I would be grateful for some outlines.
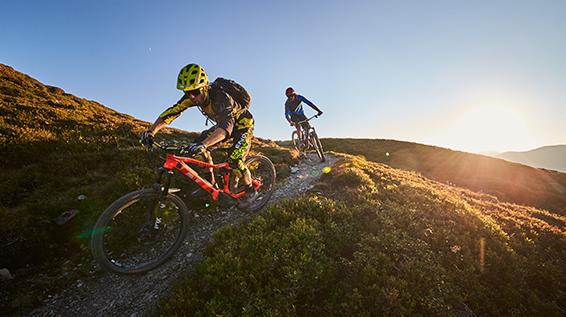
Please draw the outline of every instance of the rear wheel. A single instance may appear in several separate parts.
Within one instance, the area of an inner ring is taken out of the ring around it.
[[[191,215],[188,209],[182,200],[174,194],[160,195],[160,192],[153,189],[143,189],[125,195],[114,202],[105,210],[96,223],[92,231],[91,248],[94,257],[101,266],[106,270],[117,273],[129,274],[146,272],[159,266],[169,259],[180,246],[186,235]]]
[[[310,133],[310,135],[311,141],[321,162],[324,162],[325,160],[324,152],[322,146],[322,145],[314,129]]]
[[[258,194],[254,202],[244,207],[237,206],[239,209],[245,212],[254,212],[264,207],[269,200],[274,190],[276,175],[274,164],[266,157],[261,155],[257,155],[253,156],[249,156],[244,162],[250,171],[253,181],[259,183]]]

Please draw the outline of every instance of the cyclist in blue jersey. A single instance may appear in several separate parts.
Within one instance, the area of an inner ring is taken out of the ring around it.
[[[304,102],[317,112],[317,116],[324,114],[317,106],[303,96],[296,93],[292,87],[288,87],[285,92],[287,99],[285,103],[285,116],[290,125],[295,127],[299,136],[299,140],[303,140],[303,130],[308,133],[310,126],[304,113],[302,103]],[[302,120],[303,122],[299,124]]]

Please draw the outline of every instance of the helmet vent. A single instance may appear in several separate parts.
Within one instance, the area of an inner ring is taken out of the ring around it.
[[[208,83],[208,78],[204,70],[199,65],[195,64],[189,64],[182,68],[178,76],[178,83],[177,88],[183,90],[187,91],[201,88]]]

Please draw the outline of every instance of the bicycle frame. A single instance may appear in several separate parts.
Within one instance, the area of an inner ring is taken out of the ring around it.
[[[167,171],[167,178],[163,192],[167,193],[169,188],[170,178],[173,174],[172,170],[176,170],[178,171],[196,183],[201,188],[210,194],[212,198],[216,201],[224,194],[232,198],[237,199],[245,195],[244,191],[237,193],[233,193],[230,189],[229,179],[230,177],[230,168],[228,163],[213,164],[187,157],[183,157],[168,153],[167,154],[166,159],[161,169],[157,180],[157,184],[161,184],[163,174]],[[188,165],[195,165],[207,168],[218,169],[225,169],[225,173],[222,173],[223,181],[223,188],[217,189],[215,185],[203,178],[193,169]],[[252,179],[253,186],[258,190],[262,185],[260,181]]]
[[[307,143],[307,145],[310,149],[310,145],[308,143],[310,132],[311,130],[315,131],[315,128],[312,126],[310,126],[310,129],[306,129],[301,125],[304,123],[306,123],[315,118],[318,118],[318,115],[314,115],[307,119],[301,121],[295,122],[293,122],[295,126],[299,125],[299,129],[300,129],[303,131],[302,136],[302,140],[300,141],[306,141]]]

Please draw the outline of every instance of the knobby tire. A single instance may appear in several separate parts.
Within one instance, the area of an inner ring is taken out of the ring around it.
[[[248,213],[257,211],[264,207],[264,206],[270,199],[273,193],[276,179],[276,173],[274,165],[267,157],[260,155],[246,157],[245,163],[249,170],[253,179],[261,181],[262,185],[259,189],[257,199],[251,204],[243,208],[239,206],[237,207],[241,210]]]
[[[313,130],[311,133],[311,138],[316,152],[321,162],[323,162],[325,161],[325,157],[321,142],[320,141],[315,131]]]
[[[111,204],[101,215],[92,230],[91,245],[91,251],[96,261],[107,271],[124,274],[131,274],[147,272],[159,266],[168,260],[181,245],[189,229],[189,223],[192,218],[192,214],[182,200],[176,195],[169,193],[160,198],[160,192],[154,189],[149,188],[132,192],[121,197]],[[136,251],[143,253],[155,253],[150,260],[140,260],[144,256],[132,255],[128,253]],[[149,222],[149,209],[155,217]],[[146,245],[150,243],[157,244],[152,248]],[[157,240],[158,239],[169,239],[165,243]],[[155,218],[159,218],[159,223],[156,222]],[[143,208],[146,202],[148,207]],[[128,262],[134,262],[128,266]],[[137,263],[138,259],[142,263]]]

